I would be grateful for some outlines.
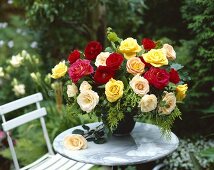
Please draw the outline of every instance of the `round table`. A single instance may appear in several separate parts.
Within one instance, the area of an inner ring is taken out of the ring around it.
[[[171,138],[166,138],[162,136],[160,131],[158,127],[150,124],[142,123],[137,122],[134,129],[130,135],[121,137],[112,136],[106,143],[102,144],[96,144],[92,142],[88,142],[88,149],[74,151],[67,149],[63,146],[63,141],[66,136],[72,134],[73,129],[82,129],[82,127],[78,126],[67,130],[58,135],[54,140],[53,144],[54,150],[63,156],[76,161],[81,162],[99,165],[111,166],[130,165],[143,163],[159,159],[168,155],[174,151],[178,147],[179,141],[175,134],[171,133]],[[96,127],[101,123],[93,123],[87,124],[91,129]]]

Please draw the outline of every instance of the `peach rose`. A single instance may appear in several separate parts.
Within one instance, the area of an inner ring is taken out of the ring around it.
[[[176,53],[171,45],[167,44],[164,44],[163,47],[164,50],[166,50],[166,55],[169,60],[175,60],[176,58]]]
[[[132,88],[134,92],[140,96],[142,96],[148,93],[149,91],[149,84],[147,80],[143,77],[142,77],[138,74],[136,75],[135,75],[129,83]]]
[[[162,108],[160,105],[158,111],[160,114],[167,115],[168,115],[175,109],[176,105],[176,98],[174,94],[175,93],[169,92],[164,92],[165,94],[163,98],[162,99],[163,102],[164,100],[165,104]]]
[[[142,74],[144,72],[145,64],[140,60],[141,59],[137,57],[133,57],[129,59],[128,60],[126,65],[127,71],[128,72],[134,75],[138,74]]]
[[[92,88],[92,87],[87,81],[83,81],[80,86],[80,88],[79,88],[81,93],[86,90],[91,90]]]
[[[64,145],[67,149],[74,150],[86,149],[87,147],[87,141],[82,135],[76,134],[71,134],[73,135],[66,136],[64,140]]]

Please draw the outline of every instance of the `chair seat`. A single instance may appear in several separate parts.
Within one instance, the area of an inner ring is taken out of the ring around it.
[[[46,159],[41,159],[37,161],[36,161],[30,165],[21,169],[22,170],[27,170],[25,169],[32,170],[89,170],[89,169],[94,166],[91,164],[87,164],[74,161],[61,156],[60,154],[55,154],[57,155],[50,155],[46,156]]]

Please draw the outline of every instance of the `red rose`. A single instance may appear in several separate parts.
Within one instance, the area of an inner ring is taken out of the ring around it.
[[[150,67],[153,66],[149,63],[145,62],[146,61],[142,58],[144,57],[139,57],[141,61],[145,64],[145,67]]]
[[[92,66],[90,65],[90,61],[88,60],[83,60],[79,59],[71,65],[70,66],[69,70],[68,68],[68,73],[73,82],[76,83],[78,82],[78,80],[85,76],[90,74],[94,72],[94,70]]]
[[[156,47],[156,46],[155,42],[150,39],[146,38],[145,37],[142,41],[142,45],[143,45],[145,50],[150,50]]]
[[[119,69],[119,68],[121,65],[124,59],[122,55],[117,53],[113,53],[111,54],[110,54],[106,61],[106,65],[109,67],[113,70],[115,70]]]
[[[99,42],[95,41],[92,41],[88,43],[86,47],[84,52],[86,57],[88,60],[92,60],[96,58],[99,53],[100,55],[100,53],[102,50],[102,46]]]
[[[169,81],[169,73],[164,69],[157,68],[153,67],[152,67],[144,74],[144,78],[146,78],[149,82],[152,85],[158,89],[162,89],[166,86],[168,85]]]
[[[96,71],[94,77],[95,82],[98,84],[103,84],[107,83],[110,79],[114,77],[115,71],[110,68],[106,66],[99,66]]]
[[[175,84],[177,84],[180,80],[180,78],[178,72],[174,69],[172,67],[169,73],[170,76],[169,81]]]
[[[80,58],[80,52],[77,50],[75,50],[69,54],[68,59],[69,63],[72,64],[78,59]]]

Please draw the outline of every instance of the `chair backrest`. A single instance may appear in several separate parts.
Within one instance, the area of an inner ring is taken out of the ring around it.
[[[0,114],[2,118],[3,124],[2,122],[2,127],[3,129],[6,133],[9,146],[12,156],[15,168],[16,168],[16,170],[20,169],[16,155],[13,143],[9,132],[10,130],[15,128],[28,122],[32,121],[36,119],[40,119],[41,124],[44,136],[48,150],[49,154],[54,154],[49,138],[46,127],[44,117],[47,113],[45,108],[41,108],[39,102],[43,100],[42,94],[41,93],[37,93],[32,95],[31,95],[17,100],[0,106]],[[32,104],[36,104],[37,109],[35,110],[7,121],[6,120],[4,115],[15,110],[16,110]]]

